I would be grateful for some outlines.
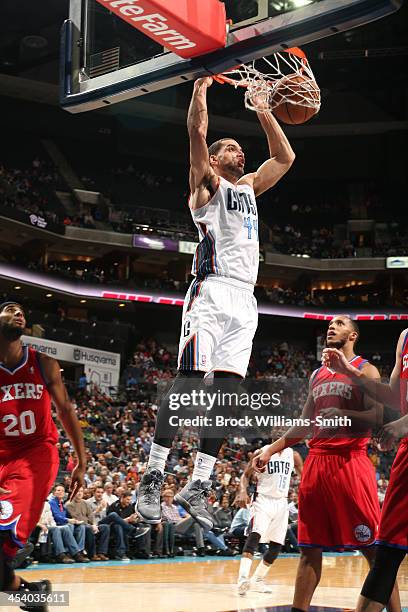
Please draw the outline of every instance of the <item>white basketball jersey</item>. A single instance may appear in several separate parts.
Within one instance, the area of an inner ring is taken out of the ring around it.
[[[259,257],[258,218],[254,190],[248,185],[234,185],[220,176],[219,185],[215,194],[206,205],[196,210],[191,210],[193,220],[198,229],[200,242],[197,247],[192,266],[192,274],[199,278],[203,278],[210,274],[228,277],[252,284],[256,283],[258,273]]]
[[[264,472],[258,474],[256,493],[276,498],[287,497],[292,473],[294,468],[294,460],[293,449],[288,447],[281,452],[273,455],[268,463]]]

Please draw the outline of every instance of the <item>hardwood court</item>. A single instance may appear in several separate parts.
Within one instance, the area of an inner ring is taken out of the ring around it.
[[[297,557],[288,556],[278,558],[268,576],[268,582],[273,588],[273,594],[261,594],[249,592],[245,597],[238,597],[235,586],[240,559],[203,559],[181,558],[177,560],[110,562],[69,567],[41,566],[33,570],[29,569],[20,573],[28,580],[46,577],[52,581],[54,589],[70,591],[69,612],[95,612],[131,610],[136,612],[148,610],[155,612],[228,612],[243,610],[258,612],[265,612],[274,605],[289,605],[292,601],[293,588],[297,565]],[[366,561],[360,556],[325,556],[322,579],[313,601],[314,606],[353,608],[366,573]],[[408,561],[404,560],[399,576],[402,605],[408,607]],[[51,607],[52,612],[65,608]]]

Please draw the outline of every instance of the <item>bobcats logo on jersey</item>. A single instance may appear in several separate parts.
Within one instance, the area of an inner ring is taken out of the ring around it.
[[[275,461],[269,461],[267,465],[267,470],[269,474],[283,474],[288,475],[290,472],[290,463],[285,461],[273,460]]]

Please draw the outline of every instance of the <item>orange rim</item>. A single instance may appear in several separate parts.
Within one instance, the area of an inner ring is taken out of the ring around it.
[[[248,85],[247,81],[238,81],[222,73],[220,74],[212,76],[214,80],[221,84],[229,84],[235,87],[241,87],[246,88]]]
[[[221,73],[211,77],[220,84],[227,84],[231,85],[235,87],[239,87],[248,88],[248,82],[244,80],[238,81],[230,77],[226,73]],[[295,56],[301,60],[303,65],[307,64],[307,58],[303,50],[297,47],[293,47],[281,51]],[[235,66],[229,70],[234,70],[235,68],[239,68],[239,66]],[[303,68],[301,70],[303,73]]]

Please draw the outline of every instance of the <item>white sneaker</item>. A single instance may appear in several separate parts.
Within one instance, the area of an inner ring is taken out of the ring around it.
[[[245,596],[250,587],[250,580],[247,578],[243,578],[239,579],[237,587],[238,587],[238,594],[241,596]]]
[[[251,579],[250,587],[252,591],[263,593],[273,593],[272,588],[270,585],[266,584],[264,579],[262,578],[256,578],[252,580]]]

